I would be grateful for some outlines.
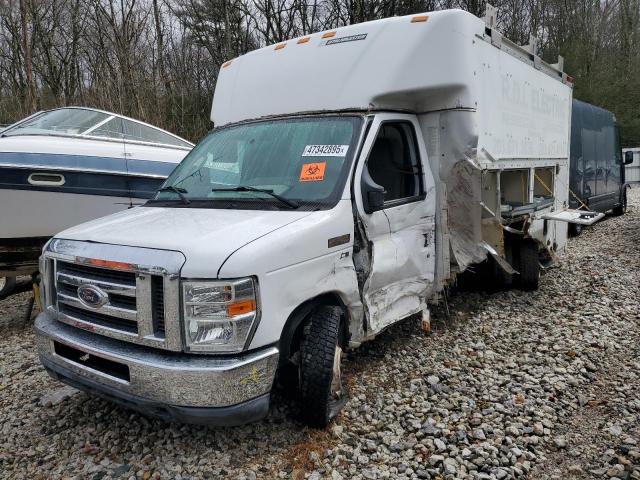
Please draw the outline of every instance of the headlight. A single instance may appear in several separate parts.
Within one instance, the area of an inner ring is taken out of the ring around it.
[[[191,351],[212,352],[237,352],[243,350],[257,318],[257,306],[256,289],[252,278],[226,281],[183,281],[183,296],[185,335],[187,348]]]

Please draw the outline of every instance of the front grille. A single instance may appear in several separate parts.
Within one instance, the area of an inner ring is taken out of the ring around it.
[[[103,268],[65,262],[58,262],[57,271],[63,273],[68,273],[73,275],[77,275],[90,280],[103,281],[110,281],[130,286],[136,286],[135,273],[131,272],[112,270]]]
[[[73,319],[101,326],[118,330],[129,333],[138,333],[138,327],[137,322],[102,314],[65,304],[61,302],[59,312]]]
[[[157,276],[152,276],[151,283],[152,308],[153,328],[156,335],[163,337],[165,336],[165,320],[164,297],[164,292],[163,277]]]
[[[55,287],[55,299],[57,303],[58,319],[63,322],[104,335],[144,344],[161,346],[165,339],[165,302],[164,276],[115,270],[64,261],[56,260],[54,269]],[[86,297],[86,290],[94,293]]]

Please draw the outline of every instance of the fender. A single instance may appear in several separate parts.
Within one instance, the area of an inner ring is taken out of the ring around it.
[[[290,358],[301,338],[302,328],[303,322],[314,309],[322,305],[329,305],[339,307],[348,327],[349,323],[349,315],[348,310],[337,292],[327,292],[305,302],[296,308],[291,314],[284,325],[278,346],[280,351],[279,366],[283,366],[290,361]],[[348,331],[345,336],[350,337]],[[348,338],[342,339],[346,342]]]

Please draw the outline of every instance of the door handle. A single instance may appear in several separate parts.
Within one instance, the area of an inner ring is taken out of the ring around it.
[[[36,186],[61,186],[65,184],[65,178],[62,174],[41,172],[34,172],[29,175],[28,180],[29,184]]]

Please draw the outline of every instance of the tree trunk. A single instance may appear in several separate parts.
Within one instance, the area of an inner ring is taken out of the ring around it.
[[[36,88],[33,73],[33,64],[32,59],[31,44],[28,25],[29,25],[30,4],[30,0],[20,0],[20,11],[22,34],[22,45],[24,60],[24,65],[26,81],[25,96],[25,108],[29,114],[36,111],[37,106],[36,101]]]

